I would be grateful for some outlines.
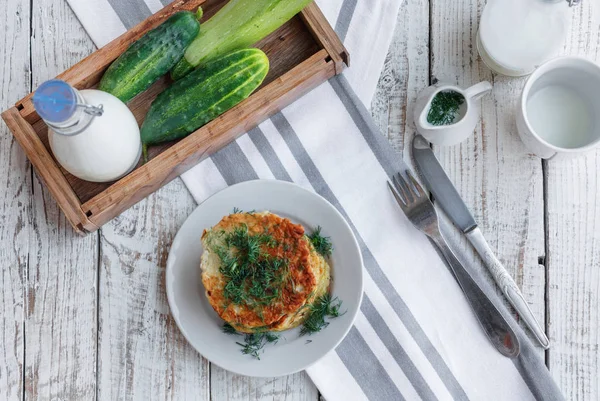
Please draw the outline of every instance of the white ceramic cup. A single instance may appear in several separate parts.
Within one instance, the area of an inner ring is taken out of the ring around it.
[[[538,156],[545,159],[557,157],[566,158],[578,155],[600,145],[600,66],[586,59],[578,57],[562,57],[550,61],[542,65],[530,76],[523,90],[517,113],[517,127],[519,135],[527,148]]]

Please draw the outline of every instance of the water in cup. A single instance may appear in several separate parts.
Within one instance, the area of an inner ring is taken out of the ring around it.
[[[531,95],[527,102],[527,113],[530,124],[537,134],[550,144],[562,148],[577,148],[588,144],[594,140],[590,137],[593,130],[593,114],[589,101],[585,99],[575,90],[563,85],[550,85],[541,88]]]

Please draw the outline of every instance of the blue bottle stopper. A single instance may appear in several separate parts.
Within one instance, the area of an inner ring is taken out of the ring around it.
[[[36,110],[40,117],[46,121],[53,123],[60,123],[68,120],[75,112],[78,106],[78,101],[76,93],[70,85],[61,80],[55,79],[44,82],[35,92],[33,98],[33,103]]]

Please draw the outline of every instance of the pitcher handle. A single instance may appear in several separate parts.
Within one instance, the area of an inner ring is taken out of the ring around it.
[[[464,91],[466,96],[468,99],[477,100],[492,90],[493,87],[491,83],[487,81],[483,81],[470,87]]]

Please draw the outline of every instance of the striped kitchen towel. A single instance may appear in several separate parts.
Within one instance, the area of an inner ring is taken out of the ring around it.
[[[362,249],[365,263],[365,297],[355,325],[338,348],[307,371],[327,401],[378,400],[502,400],[563,399],[559,391],[532,345],[519,328],[518,333],[522,343],[522,355],[514,361],[501,356],[487,340],[454,279],[430,244],[400,213],[386,186],[386,180],[395,172],[406,169],[406,165],[377,130],[364,104],[368,104],[374,92],[391,39],[401,0],[316,0],[352,55],[353,65],[342,76],[333,78],[182,176],[192,195],[199,202],[225,187],[242,181],[260,178],[292,181],[319,193],[338,208],[352,226]],[[95,43],[101,46],[156,11],[170,0],[68,0]],[[479,271],[474,273],[490,297],[506,311]]]

